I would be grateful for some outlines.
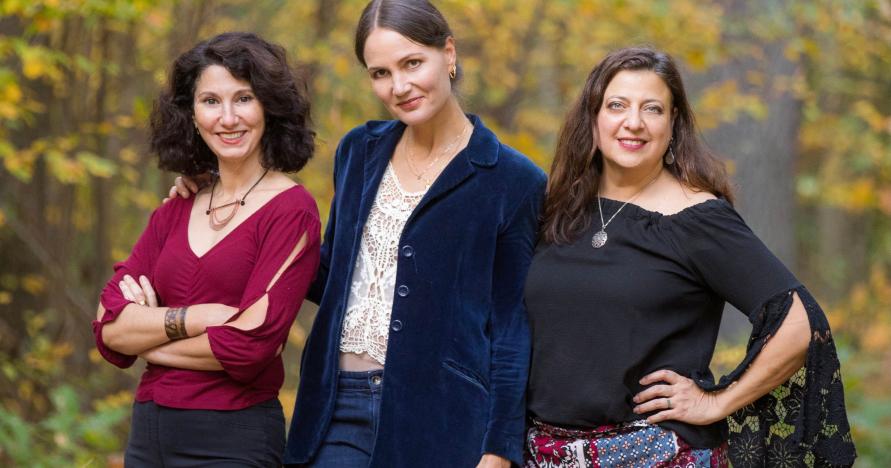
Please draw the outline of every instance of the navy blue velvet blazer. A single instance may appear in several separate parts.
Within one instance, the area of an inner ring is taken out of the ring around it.
[[[547,176],[523,155],[503,144],[474,116],[469,116],[475,127],[467,147],[450,162],[419,203],[404,227],[399,247],[396,283],[382,392],[380,422],[371,467],[475,467],[483,453],[493,453],[521,463],[524,435],[525,393],[530,351],[530,338],[522,291],[534,248]],[[337,148],[334,175],[335,193],[323,242],[319,272],[309,297],[320,305],[302,360],[300,384],[285,454],[286,464],[306,463],[316,454],[333,414],[342,323],[363,229],[385,169],[406,126],[398,121],[372,121],[349,132]]]

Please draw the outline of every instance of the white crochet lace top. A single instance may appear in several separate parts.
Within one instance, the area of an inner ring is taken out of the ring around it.
[[[365,353],[383,366],[385,359],[396,277],[399,242],[405,223],[426,192],[406,192],[400,186],[392,166],[388,164],[363,230],[359,254],[355,266],[341,335],[340,352]]]

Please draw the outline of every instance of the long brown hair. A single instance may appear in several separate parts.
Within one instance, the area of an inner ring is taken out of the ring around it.
[[[671,93],[674,113],[672,150],[676,159],[675,163],[664,167],[682,183],[698,191],[708,191],[733,203],[733,197],[725,166],[701,141],[679,71],[670,55],[645,47],[622,48],[607,55],[590,73],[581,94],[568,114],[560,132],[549,178],[542,230],[544,242],[562,244],[571,242],[589,226],[603,167],[602,155],[598,147],[594,130],[597,114],[602,106],[605,90],[617,72],[649,70],[655,73],[665,82]]]

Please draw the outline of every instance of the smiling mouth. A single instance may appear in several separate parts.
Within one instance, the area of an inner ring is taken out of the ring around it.
[[[636,149],[640,148],[646,144],[646,141],[638,139],[618,139],[619,144],[626,148],[632,149]]]
[[[245,131],[239,131],[239,132],[217,133],[224,142],[235,142],[239,140],[243,136],[248,132]]]
[[[398,106],[402,108],[411,108],[415,107],[419,104],[422,97],[418,97],[412,98],[405,101],[404,101],[397,103],[397,107]]]

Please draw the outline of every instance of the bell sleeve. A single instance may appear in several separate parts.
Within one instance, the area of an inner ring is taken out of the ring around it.
[[[754,234],[731,206],[722,199],[686,211],[674,228],[676,245],[686,254],[692,268],[709,288],[746,314],[753,327],[744,359],[734,370],[715,383],[709,375],[693,375],[694,381],[707,392],[726,388],[739,379],[784,321],[793,303],[793,295],[797,293],[805,308],[811,329],[811,340],[808,348],[805,366],[779,387],[728,417],[730,462],[736,467],[786,466],[791,461],[794,466],[851,466],[856,456],[845,409],[839,362],[826,316],[812,296]]]
[[[315,203],[306,192],[300,192],[309,200],[287,201],[268,219],[264,220],[264,225],[258,232],[258,242],[260,246],[255,265],[240,302],[240,312],[234,316],[233,320],[265,295],[268,301],[263,322],[254,329],[243,330],[227,324],[206,328],[212,353],[232,379],[247,385],[278,357],[287,340],[289,331],[315,274],[319,263],[320,223]],[[300,241],[305,235],[306,241],[301,248]]]

